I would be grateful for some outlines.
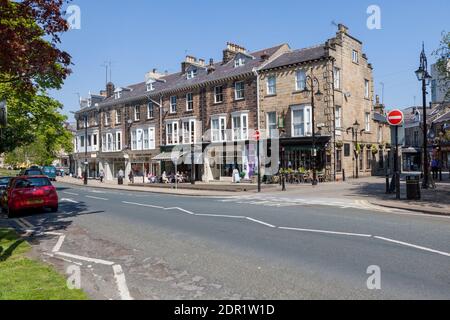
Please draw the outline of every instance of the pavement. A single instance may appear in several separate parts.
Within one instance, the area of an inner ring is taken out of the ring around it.
[[[295,184],[287,184],[287,191],[283,192],[279,185],[263,185],[261,197],[280,196],[301,199],[313,195],[319,198],[346,198],[366,202],[376,206],[412,211],[420,213],[440,215],[450,215],[450,180],[447,173],[442,182],[436,182],[437,189],[422,190],[422,200],[418,201],[406,200],[406,184],[403,178],[401,184],[401,200],[396,200],[394,194],[385,194],[386,181],[384,177],[368,177],[357,179],[350,179],[345,182],[335,182],[323,183],[313,187],[308,184],[299,185]],[[113,182],[107,182],[101,183],[97,180],[89,180],[89,187],[110,189],[180,195],[187,196],[233,196],[237,193],[244,194],[257,194],[256,185],[248,184],[215,183],[207,184],[199,182],[194,186],[189,184],[179,185],[179,189],[172,185],[152,185],[148,184],[124,185],[120,186]],[[58,181],[78,185],[84,185],[82,180],[69,177],[64,177]]]
[[[450,299],[450,217],[419,214],[413,212],[376,206],[362,200],[336,196],[332,198],[317,197],[317,192],[303,193],[301,198],[292,190],[290,195],[245,193],[225,196],[185,196],[127,190],[102,189],[57,182],[61,210],[55,214],[47,212],[29,212],[15,219],[0,218],[0,225],[14,227],[30,238],[35,256],[52,264],[65,274],[70,266],[81,268],[82,288],[94,299],[310,299]],[[370,289],[371,270],[379,270],[380,289]]]

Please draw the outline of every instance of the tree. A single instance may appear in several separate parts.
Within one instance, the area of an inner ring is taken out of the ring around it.
[[[16,95],[9,95],[6,100],[8,107],[8,126],[2,129],[2,135],[0,138],[0,154],[6,152],[10,152],[21,146],[29,146],[33,144],[38,144],[44,147],[43,151],[47,158],[54,158],[59,151],[63,149],[69,152],[71,151],[72,139],[71,133],[67,130],[65,124],[68,118],[61,114],[62,105],[44,93],[32,94],[22,94]],[[4,87],[10,87],[12,84],[0,84],[0,92],[9,90]],[[14,89],[10,88],[10,92],[15,93]]]
[[[20,1],[0,0],[0,83],[12,83],[19,91],[34,92],[40,89],[60,88],[63,82],[70,73],[71,56],[56,47],[60,42],[59,34],[68,30],[68,22],[63,18],[62,5],[69,1],[63,0],[24,0]]]
[[[440,47],[432,53],[437,57],[437,61],[436,65],[438,72],[440,76],[440,80],[446,89],[447,87],[446,99],[450,99],[450,32],[445,32],[445,30],[442,34],[442,39],[440,43]]]

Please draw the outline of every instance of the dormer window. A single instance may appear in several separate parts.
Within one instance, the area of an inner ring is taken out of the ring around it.
[[[122,92],[119,91],[115,92],[115,96],[114,94],[115,98],[116,99],[120,99],[121,97],[121,93]]]
[[[198,72],[197,68],[194,68],[187,71],[187,79],[191,79],[197,76],[197,72]]]
[[[90,97],[87,101],[87,107],[91,107],[92,105],[92,100]]]
[[[148,84],[147,82],[147,91],[153,91],[154,89],[154,84],[153,82],[149,82]]]
[[[245,65],[245,58],[241,56],[237,58],[236,57],[234,64],[235,68]]]

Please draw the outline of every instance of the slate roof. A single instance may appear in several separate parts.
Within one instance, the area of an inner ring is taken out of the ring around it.
[[[304,62],[315,60],[326,57],[327,53],[324,44],[318,46],[307,48],[295,50],[284,54],[279,57],[264,67],[263,70],[268,70],[280,67],[287,66]]]
[[[150,92],[147,91],[146,84],[144,81],[127,87],[133,89],[129,92],[123,91],[120,99],[115,99],[114,96],[110,97],[99,103],[100,107],[123,103],[132,99],[138,99],[147,96],[156,96],[162,93],[174,91],[205,83],[224,79],[228,78],[241,76],[252,72],[254,68],[260,67],[265,62],[261,59],[263,55],[271,56],[285,44],[250,53],[248,54],[255,58],[248,61],[243,66],[236,68],[234,66],[234,59],[223,65],[221,60],[213,65],[215,69],[212,73],[208,74],[206,69],[208,65],[203,68],[198,66],[198,72],[197,76],[191,79],[186,79],[186,75],[180,72],[167,75],[160,78],[154,84],[154,90]]]

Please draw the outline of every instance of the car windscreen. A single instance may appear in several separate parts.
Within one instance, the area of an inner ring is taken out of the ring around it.
[[[56,168],[52,167],[44,167],[43,170],[45,173],[54,173],[56,172]]]
[[[24,174],[29,175],[42,175],[42,172],[39,170],[29,170]]]
[[[40,187],[49,186],[52,184],[51,183],[48,178],[42,177],[34,177],[36,178],[21,179],[16,182],[15,188],[21,188]]]

